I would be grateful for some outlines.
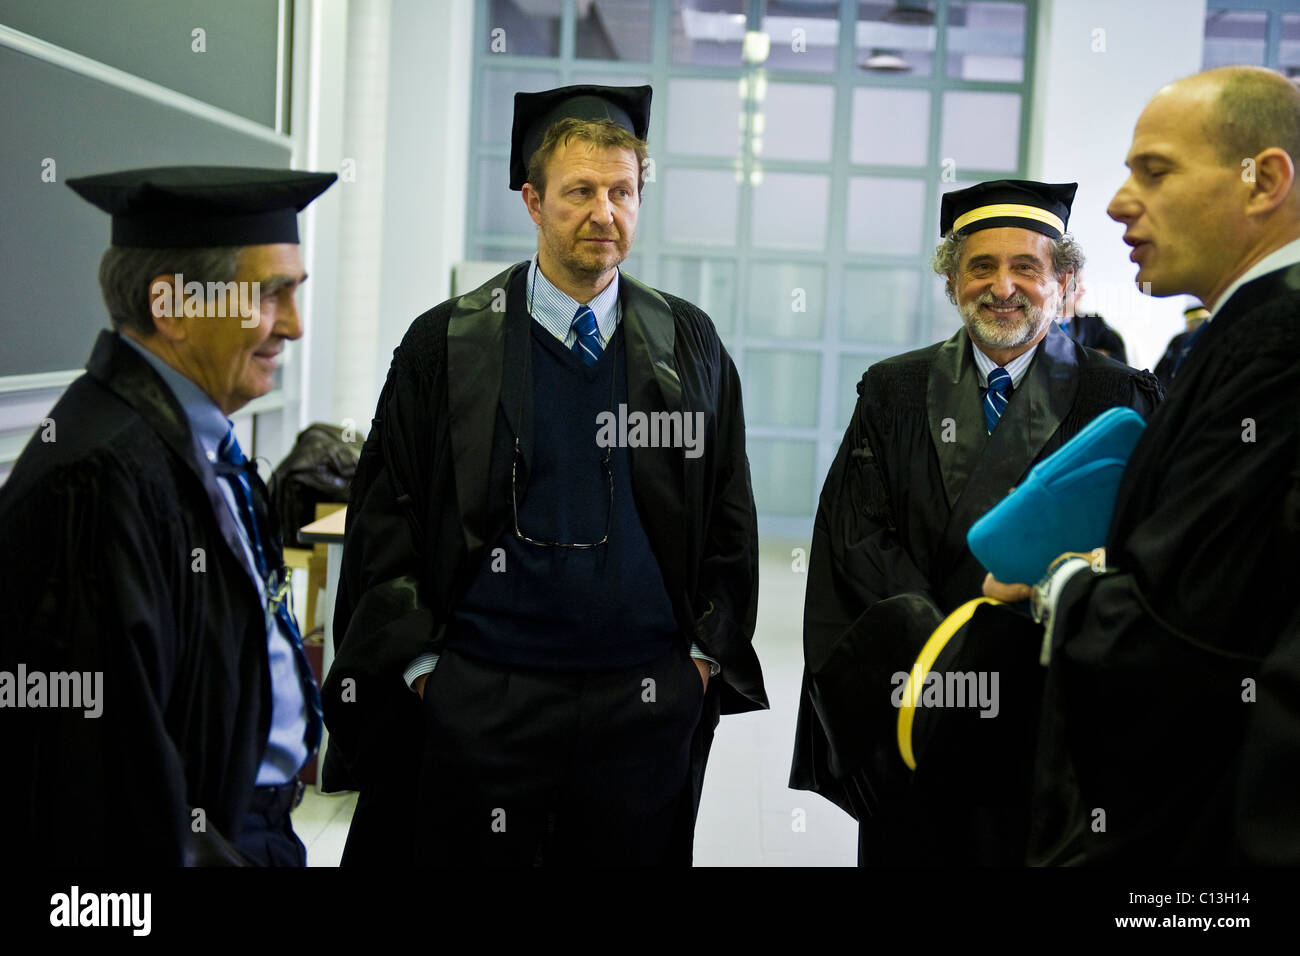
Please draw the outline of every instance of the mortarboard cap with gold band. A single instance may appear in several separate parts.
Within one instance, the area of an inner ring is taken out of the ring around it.
[[[1065,232],[1078,183],[1056,184],[1016,180],[997,180],[977,184],[968,188],[947,193],[942,197],[940,237],[946,237],[950,232],[961,237],[986,228],[1011,227],[1027,228],[1058,240]]]
[[[128,170],[67,180],[69,186],[83,198],[112,216],[112,245],[120,247],[189,248],[298,243],[297,214],[337,179],[337,174],[250,167],[172,166]]]
[[[509,186],[511,190],[521,190],[527,179],[528,162],[542,143],[549,128],[563,119],[609,120],[642,140],[647,137],[652,93],[651,86],[619,87],[576,85],[535,93],[516,92],[515,99]]]

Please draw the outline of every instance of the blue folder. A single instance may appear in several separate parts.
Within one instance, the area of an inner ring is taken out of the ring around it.
[[[1000,582],[1034,584],[1043,576],[1052,560],[1065,551],[1086,552],[1104,546],[1123,470],[1144,429],[1144,419],[1131,408],[1112,408],[1093,420],[1073,438],[1031,470],[1025,481],[973,525],[967,535],[971,552]]]

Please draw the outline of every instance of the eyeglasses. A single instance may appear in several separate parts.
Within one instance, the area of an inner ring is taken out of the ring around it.
[[[612,448],[607,448],[601,463],[606,475],[609,490],[607,518],[604,535],[599,541],[591,543],[565,543],[537,540],[520,531],[517,494],[517,473],[521,455],[519,438],[516,434],[514,456],[512,464],[512,501],[514,521],[514,532],[517,538],[532,545],[543,547],[586,549],[604,545],[608,542],[612,523],[612,514],[614,490],[612,471]]]
[[[608,542],[612,523],[614,489],[612,471],[612,448],[607,447],[601,463],[606,475],[608,487],[608,506],[605,532],[600,541],[589,543],[567,543],[543,541],[532,538],[520,531],[518,510],[517,475],[521,455],[519,435],[516,431],[514,442],[514,455],[512,463],[511,485],[514,532],[517,538],[534,546],[576,549],[588,549],[604,545]],[[541,272],[539,266],[535,266],[526,302],[530,322],[536,320],[532,313],[537,272]],[[520,387],[519,421],[523,420],[524,398],[526,394],[527,373],[525,368],[524,380]],[[616,362],[611,378],[610,407],[613,409],[618,366]]]

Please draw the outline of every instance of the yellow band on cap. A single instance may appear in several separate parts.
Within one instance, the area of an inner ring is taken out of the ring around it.
[[[997,217],[1011,217],[1029,219],[1053,226],[1060,233],[1065,233],[1065,224],[1059,217],[1044,209],[1030,205],[1003,203],[975,208],[954,220],[952,232],[957,232],[974,222]]]
[[[967,601],[951,613],[935,630],[922,648],[912,668],[903,691],[897,726],[898,745],[902,759],[909,769],[915,771],[917,766],[912,744],[912,732],[917,702],[920,698],[925,677],[948,642],[969,620],[978,606],[985,603],[995,605],[1005,603],[992,598],[982,597]]]

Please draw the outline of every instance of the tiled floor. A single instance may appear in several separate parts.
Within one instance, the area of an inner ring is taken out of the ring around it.
[[[856,860],[856,823],[814,793],[789,790],[787,786],[802,665],[801,624],[806,575],[795,569],[794,548],[808,548],[805,542],[764,541],[760,566],[760,604],[755,645],[761,659],[771,710],[722,718],[710,756],[695,837],[696,866],[852,866]],[[322,795],[310,787],[302,804],[294,813],[294,827],[308,848],[309,866],[334,866],[339,862],[357,794]]]

